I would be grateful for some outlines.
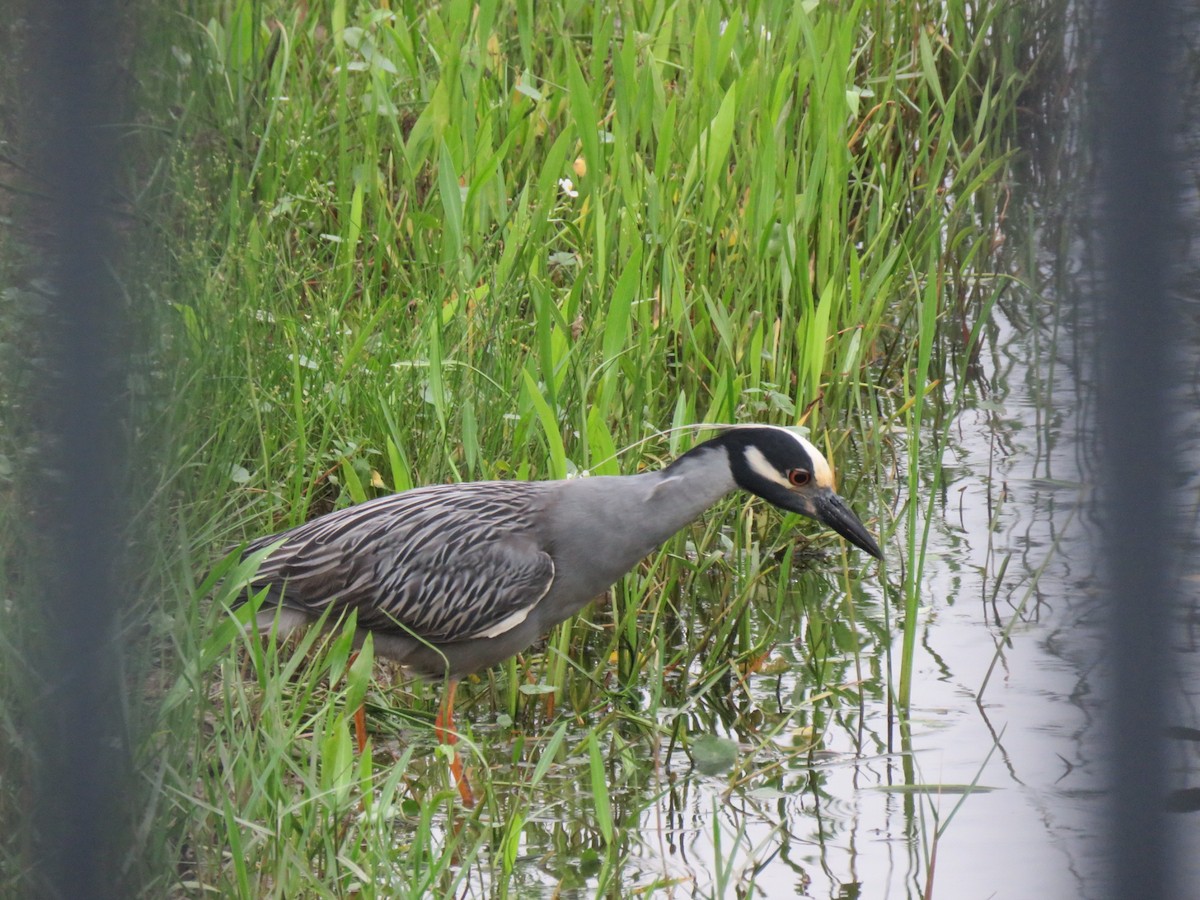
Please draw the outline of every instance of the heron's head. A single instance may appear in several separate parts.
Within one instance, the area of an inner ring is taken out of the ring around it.
[[[799,513],[821,522],[870,555],[882,560],[882,551],[861,521],[834,490],[833,472],[823,454],[810,442],[793,430],[781,427],[756,425],[731,428],[710,443],[723,445],[727,450],[734,480],[742,488],[785,510]]]

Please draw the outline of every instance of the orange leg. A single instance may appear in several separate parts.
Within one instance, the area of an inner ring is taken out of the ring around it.
[[[363,705],[360,705],[354,715],[354,724],[356,740],[359,754],[366,752],[367,736],[365,718],[365,709]]]
[[[448,683],[447,690],[434,722],[435,735],[439,743],[452,748],[450,767],[464,806],[473,809],[475,801],[458,753],[453,748],[457,741],[457,736],[453,729],[453,707],[457,684],[457,680],[451,679]]]
[[[365,717],[365,705],[360,705],[354,714],[353,719],[357,746],[360,754],[364,753],[366,749],[367,739],[367,735]],[[354,651],[349,658],[347,665],[347,669],[354,664],[359,654],[358,651]]]

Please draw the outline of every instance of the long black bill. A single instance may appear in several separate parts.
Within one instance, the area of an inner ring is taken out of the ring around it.
[[[818,520],[832,529],[856,546],[878,559],[884,559],[881,549],[860,520],[839,495],[829,491],[816,499],[815,506]]]

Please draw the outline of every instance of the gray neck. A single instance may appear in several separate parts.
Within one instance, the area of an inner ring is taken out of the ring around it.
[[[729,463],[727,450],[720,446],[686,454],[666,469],[636,477],[645,485],[641,500],[646,523],[651,523],[649,539],[657,546],[698,517],[706,510],[737,488]]]
[[[558,495],[551,514],[556,523],[551,532],[562,553],[614,580],[736,487],[724,447],[707,448],[678,458],[668,469],[631,476],[597,476],[558,482]]]
[[[553,498],[546,508],[547,537],[557,570],[550,600],[536,625],[548,627],[572,614],[619,579],[646,556],[736,487],[724,446],[694,451],[675,461],[668,469],[632,476],[597,476],[550,483]]]

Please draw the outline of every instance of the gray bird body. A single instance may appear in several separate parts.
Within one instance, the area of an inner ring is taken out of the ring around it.
[[[816,448],[789,430],[745,425],[693,449],[663,470],[630,476],[589,477],[545,482],[480,482],[419,488],[330,513],[287,532],[257,540],[247,547],[246,554],[283,540],[259,567],[250,587],[268,592],[257,617],[260,629],[270,629],[278,615],[281,632],[310,623],[332,605],[330,620],[354,608],[360,632],[371,631],[376,651],[428,677],[456,678],[511,657],[606,590],[635,564],[739,485],[779,505],[822,520],[877,557],[878,546],[832,491],[832,475]],[[811,477],[805,486],[788,486],[784,473],[800,471],[800,465]],[[779,469],[776,457],[798,451],[805,459]],[[808,494],[833,510],[817,509]]]

